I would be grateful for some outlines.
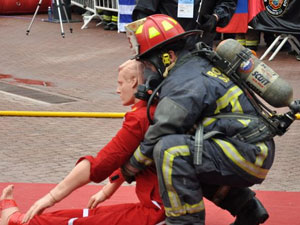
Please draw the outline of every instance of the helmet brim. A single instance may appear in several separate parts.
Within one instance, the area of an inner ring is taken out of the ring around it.
[[[195,35],[202,35],[203,33],[203,31],[201,30],[192,30],[188,31],[173,37],[156,45],[150,49],[141,54],[136,55],[135,58],[138,59],[146,57],[153,51],[158,49],[164,46],[174,42],[181,39],[184,39],[190,36]]]

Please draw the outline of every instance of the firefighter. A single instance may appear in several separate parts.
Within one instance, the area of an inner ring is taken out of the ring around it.
[[[189,31],[185,32],[177,21],[166,15],[156,14],[126,25],[127,33],[131,45],[135,51],[137,59],[151,64],[151,68],[161,75],[164,79],[157,88],[158,102],[153,122],[146,134],[144,140],[124,168],[124,176],[132,176],[155,162],[158,174],[161,197],[165,207],[167,225],[188,224],[201,225],[205,224],[205,209],[202,196],[205,194],[213,197],[219,206],[228,210],[237,217],[233,225],[255,225],[263,223],[268,217],[264,208],[251,192],[240,193],[247,187],[263,182],[274,160],[274,142],[272,137],[261,136],[253,133],[253,127],[257,127],[260,122],[258,114],[242,90],[203,56],[194,55],[184,47],[185,39],[191,35],[197,35],[200,31]],[[236,187],[223,192],[218,198],[218,193],[213,190],[203,190],[202,184],[219,185],[225,191],[227,186]],[[251,142],[245,141],[247,136],[242,133],[246,133],[255,138]],[[235,196],[234,201],[230,201],[230,197]]]
[[[186,31],[190,30],[199,29],[203,30],[204,32],[200,40],[200,35],[194,36],[189,38],[188,43],[193,48],[195,43],[201,40],[211,46],[213,45],[213,41],[216,35],[216,26],[224,27],[228,24],[230,20],[233,15],[237,5],[237,0],[207,0],[203,1],[199,0],[191,1],[194,6],[185,5],[181,3],[177,0],[154,0],[150,1],[146,0],[139,0],[136,5],[133,11],[132,17],[133,21],[143,18],[150,15],[157,14],[164,14],[168,15],[177,20]],[[200,13],[198,13],[200,5],[201,5]]]

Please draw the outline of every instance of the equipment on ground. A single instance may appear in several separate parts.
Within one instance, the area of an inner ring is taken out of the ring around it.
[[[45,111],[0,111],[0,116],[15,116],[24,117],[22,116],[31,117],[79,117],[84,118],[82,117],[91,118],[122,118],[126,115],[125,114],[124,112],[63,112]]]
[[[69,24],[70,34],[73,31],[71,26],[70,23],[66,9],[65,5],[64,0],[55,0],[56,2],[57,9],[59,20],[61,30],[61,34],[64,39],[65,35],[63,26],[61,10],[60,4],[61,4],[68,24]],[[33,23],[41,5],[43,0],[39,0],[39,1],[36,8],[35,12],[30,23],[26,32],[26,35],[29,35],[30,30]]]

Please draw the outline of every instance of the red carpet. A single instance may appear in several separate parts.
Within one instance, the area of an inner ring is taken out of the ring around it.
[[[265,191],[257,191],[257,196],[264,204],[270,214],[270,218],[264,225],[300,225],[300,192],[287,192]],[[55,184],[19,183],[14,183],[15,187],[14,192],[14,196],[22,212],[25,212],[34,202],[36,200],[48,192]],[[50,209],[51,211],[60,209],[81,208],[85,207],[90,196],[98,191],[102,186],[88,185],[76,191],[69,196],[67,198]],[[229,225],[233,220],[232,216],[224,210],[218,208],[206,200],[206,225]],[[136,202],[137,200],[135,195],[133,186],[122,186],[111,199],[107,200],[103,205],[123,203],[126,202]],[[7,183],[0,183],[0,191],[9,184]]]

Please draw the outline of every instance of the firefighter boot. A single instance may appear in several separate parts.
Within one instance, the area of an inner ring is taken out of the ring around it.
[[[268,214],[266,210],[263,206],[261,202],[255,197],[255,193],[249,188],[238,188],[226,186],[222,186],[212,185],[203,184],[202,186],[203,196],[213,202],[217,205],[223,209],[228,211],[234,216],[236,216],[236,220],[232,225],[257,225],[267,220]]]
[[[246,203],[246,204],[241,210],[236,217],[236,219],[234,223],[230,225],[258,225],[264,223],[269,217],[268,213],[260,201],[255,197],[253,197],[253,198]]]
[[[242,46],[246,46],[246,35],[242,33],[237,33],[239,34],[236,34],[235,38]]]
[[[245,47],[255,51],[257,51],[260,40],[260,32],[252,29],[251,30],[250,28],[246,34],[246,40]]]
[[[110,28],[109,24],[111,23],[112,17],[112,13],[109,11],[103,11],[103,22],[102,22],[104,30],[110,30]]]
[[[118,28],[117,24],[118,22],[118,15],[114,13],[112,15],[111,23],[109,24],[110,28],[110,30],[117,30]]]

